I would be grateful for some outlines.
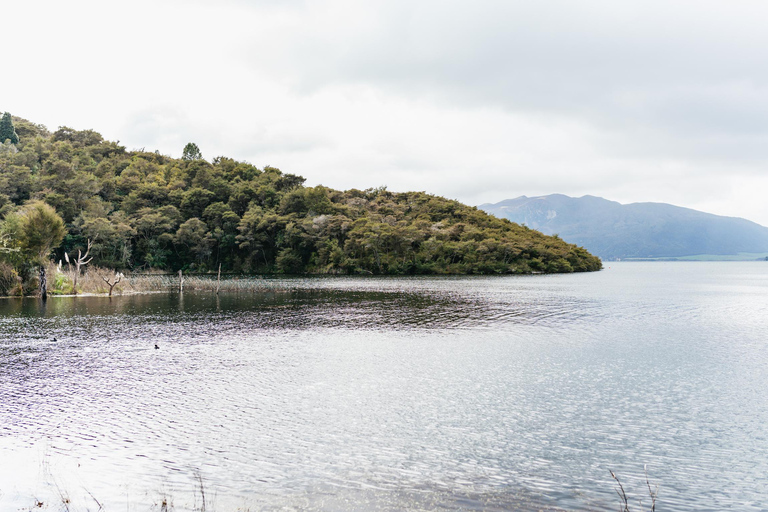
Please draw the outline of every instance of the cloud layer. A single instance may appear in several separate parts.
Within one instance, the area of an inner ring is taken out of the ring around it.
[[[758,1],[609,2],[435,1],[233,1],[217,3],[143,0],[129,3],[76,2],[33,2],[16,5],[8,31],[15,45],[13,94],[3,94],[0,107],[54,128],[61,124],[98,130],[132,148],[145,147],[178,156],[186,142],[195,140],[207,158],[226,155],[304,175],[311,182],[341,188],[387,185],[392,190],[426,190],[474,204],[517,196],[558,192],[573,195],[592,194],[623,202],[662,201],[721,214],[740,216],[768,225],[768,208],[762,197],[768,183],[765,170],[768,157],[768,35],[763,26],[768,6]]]

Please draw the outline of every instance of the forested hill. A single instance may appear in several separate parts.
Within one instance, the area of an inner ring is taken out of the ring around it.
[[[337,191],[322,186],[304,187],[304,178],[268,166],[263,169],[222,156],[206,162],[194,144],[188,144],[181,160],[147,151],[130,151],[91,130],[78,131],[63,127],[51,133],[44,127],[16,117],[12,119],[19,142],[5,141],[0,150],[0,219],[5,219],[31,200],[43,201],[56,209],[66,225],[66,236],[52,254],[57,260],[92,241],[93,264],[120,269],[212,270],[218,268],[233,272],[286,273],[507,273],[588,271],[601,269],[601,261],[580,248],[457,202],[421,192],[394,193],[383,189]],[[4,247],[25,247],[19,233],[0,221]]]

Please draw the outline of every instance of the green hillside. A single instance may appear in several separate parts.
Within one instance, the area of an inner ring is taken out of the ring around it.
[[[485,213],[473,207],[422,192],[393,193],[383,188],[340,191],[321,186],[304,187],[305,179],[269,166],[261,168],[223,156],[204,161],[197,146],[189,143],[180,159],[145,151],[131,151],[91,130],[77,131],[63,126],[51,134],[45,127],[14,117],[13,122],[19,143],[4,142],[0,152],[0,259],[20,270],[32,259],[28,241],[18,226],[31,201],[41,201],[53,207],[64,222],[66,234],[50,253],[56,260],[85,248],[87,241],[92,241],[93,264],[119,269],[149,269],[207,271],[218,268],[234,272],[263,273],[428,274],[564,272],[600,270],[602,262],[582,248]]]

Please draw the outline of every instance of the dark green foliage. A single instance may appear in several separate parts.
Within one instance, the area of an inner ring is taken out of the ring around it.
[[[102,135],[92,130],[77,131],[68,127],[61,127],[55,132],[54,132],[51,138],[54,141],[64,141],[69,142],[72,146],[76,147],[97,146],[103,142]]]
[[[205,209],[215,198],[215,193],[200,187],[195,187],[185,192],[182,197],[180,205],[182,212],[186,218],[196,217],[200,217]]]
[[[189,161],[198,160],[202,159],[202,155],[200,150],[198,146],[194,143],[191,142],[186,144],[183,150],[182,156],[182,160]]]
[[[12,118],[9,112],[5,112],[0,120],[0,144],[4,143],[6,140],[10,140],[11,144],[19,144],[19,138],[15,130]]]
[[[13,232],[14,211],[28,199],[38,199],[55,208],[65,221],[69,234],[61,247],[70,251],[92,240],[93,264],[121,269],[212,270],[222,266],[222,270],[240,272],[406,274],[565,272],[598,270],[602,263],[583,249],[513,223],[487,215],[473,207],[422,192],[392,193],[383,188],[340,191],[321,186],[304,187],[304,178],[267,166],[262,169],[223,156],[206,163],[195,144],[188,144],[181,160],[149,152],[129,152],[91,130],[77,131],[63,126],[51,135],[41,126],[17,119],[30,138],[22,141],[17,154],[0,153],[0,215],[9,215],[9,222],[0,221],[0,234]],[[20,276],[24,273],[14,253],[5,252],[0,259],[9,262]]]

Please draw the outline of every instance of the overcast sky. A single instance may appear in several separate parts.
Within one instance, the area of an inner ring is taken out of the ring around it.
[[[196,142],[207,160],[222,155],[305,176],[308,184],[344,189],[386,185],[392,191],[422,190],[474,204],[542,194],[595,195],[622,202],[659,201],[768,224],[768,3],[759,0],[527,1],[373,0],[267,0],[35,1],[16,2],[3,8],[3,73],[0,109],[56,129],[60,125],[97,131],[131,149],[143,148],[179,157],[186,142]]]

